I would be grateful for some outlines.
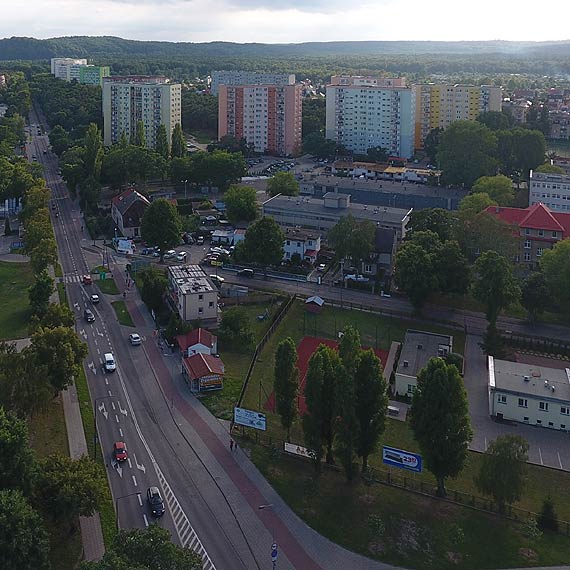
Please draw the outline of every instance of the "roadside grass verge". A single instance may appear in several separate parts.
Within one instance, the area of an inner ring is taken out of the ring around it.
[[[96,280],[96,285],[102,293],[110,295],[115,295],[119,293],[119,290],[113,278],[107,278],[104,280]]]
[[[33,274],[30,263],[13,263],[0,261],[0,297],[3,301],[0,305],[0,340],[9,340],[27,337],[30,314],[28,293],[28,289],[34,282]]]
[[[129,313],[124,301],[115,301],[111,303],[116,314],[118,320],[120,324],[125,326],[134,327],[134,323]]]
[[[67,296],[66,292],[65,285],[64,283],[57,282],[56,285],[59,301],[60,304],[68,304],[67,301]]]
[[[58,278],[63,277],[63,271],[59,262],[56,262],[54,266],[54,270],[55,276],[56,277]]]

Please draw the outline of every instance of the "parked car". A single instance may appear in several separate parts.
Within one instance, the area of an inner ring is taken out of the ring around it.
[[[130,334],[129,335],[129,341],[131,345],[136,346],[141,345],[142,340],[139,334],[137,333],[132,333]]]
[[[348,274],[343,277],[347,281],[363,282],[361,283],[368,282],[370,278],[363,276],[365,275],[357,274]]]
[[[199,245],[203,245],[204,243],[204,236],[198,236],[196,240],[196,244]]]
[[[216,275],[209,275],[210,279],[214,282],[214,284],[218,286],[218,287],[222,285],[225,280],[223,277]]]
[[[128,456],[126,446],[124,442],[119,441],[114,443],[113,448],[113,453],[114,459],[118,462],[122,462],[126,460]]]
[[[149,504],[151,511],[154,516],[159,517],[165,513],[165,509],[164,502],[162,498],[159,490],[157,486],[153,486],[148,488],[147,493],[147,500]]]
[[[322,263],[317,266],[317,271],[324,272],[326,268],[326,264]]]
[[[176,251],[174,250],[167,250],[164,255],[164,259],[167,259],[172,258],[176,256]]]
[[[95,320],[95,316],[93,312],[89,309],[85,309],[84,312],[84,319],[88,322],[94,322]]]
[[[179,261],[183,262],[186,261],[187,257],[187,253],[183,251],[176,253],[176,260]]]
[[[112,353],[108,353],[104,354],[104,366],[105,372],[110,373],[114,372],[116,369],[116,365],[114,357]]]
[[[254,276],[254,270],[249,268],[246,268],[239,271],[238,271],[237,275],[241,277],[253,278]]]

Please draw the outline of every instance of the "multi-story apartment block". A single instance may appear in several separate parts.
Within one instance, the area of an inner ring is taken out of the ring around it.
[[[431,130],[435,128],[445,129],[452,123],[459,120],[475,120],[480,113],[491,111],[502,111],[502,91],[500,87],[488,86],[453,85],[439,84],[419,84],[412,87],[415,93],[415,148],[419,149],[423,147],[424,140]]]
[[[549,173],[542,173],[531,171],[530,172],[529,195],[529,204],[533,205],[541,202],[555,212],[570,212],[570,175],[566,175]]]
[[[390,78],[347,76],[333,76],[330,83],[326,88],[326,138],[334,141],[357,154],[366,154],[369,148],[380,146],[386,149],[392,155],[405,158],[411,157],[414,150],[414,114],[415,108],[414,91],[405,85],[405,78]]]
[[[69,66],[76,66],[87,65],[87,59],[67,58],[51,58],[51,74],[57,78],[62,79],[69,81]]]
[[[520,244],[519,249],[514,260],[530,268],[537,266],[544,251],[553,247],[558,241],[570,237],[570,213],[551,212],[547,206],[540,202],[524,209],[493,206],[488,207],[485,212],[511,225],[519,236]]]
[[[294,74],[275,73],[267,72],[237,71],[213,71],[211,77],[210,91],[212,95],[218,95],[220,85],[232,86],[243,85],[293,85],[297,82]]]
[[[168,138],[170,143],[175,125],[181,123],[181,85],[170,83],[167,78],[158,76],[114,76],[103,79],[103,100],[104,142],[107,146],[118,142],[124,133],[129,140],[134,138],[138,121],[143,121],[146,143],[149,148],[154,148],[159,125],[165,125]]]
[[[110,66],[101,66],[89,65],[85,66],[81,65],[83,66],[79,66],[79,75],[78,79],[79,83],[83,84],[94,85],[102,86],[103,79],[110,76]]]
[[[218,138],[229,135],[239,139],[243,138],[258,152],[284,156],[297,154],[301,151],[302,137],[301,127],[302,119],[301,85],[275,85],[265,84],[263,85],[220,85],[218,97],[219,112],[218,123]]]

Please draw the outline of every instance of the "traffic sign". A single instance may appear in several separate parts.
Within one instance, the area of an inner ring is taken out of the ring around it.
[[[278,557],[278,547],[276,543],[273,543],[272,546],[271,552],[271,556],[272,562],[276,562]]]

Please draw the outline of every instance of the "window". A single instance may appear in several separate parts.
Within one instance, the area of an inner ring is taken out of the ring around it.
[[[537,418],[536,423],[537,425],[541,425],[542,424],[542,420],[538,419]]]
[[[544,230],[540,229],[538,231],[538,236],[542,236],[540,237],[544,236]]]
[[[505,404],[507,403],[507,396],[502,394],[499,394],[498,397],[498,403]]]
[[[524,261],[526,262],[530,262],[531,260],[531,254],[527,252],[525,252],[524,255]]]
[[[537,257],[538,257],[542,256],[543,250],[543,248],[537,248]]]
[[[548,402],[539,402],[539,410],[544,411],[548,411]]]
[[[552,238],[556,238],[558,237],[557,232],[558,231],[552,231]]]
[[[203,300],[203,294],[199,294],[198,298],[199,300]]]
[[[518,401],[518,406],[521,407],[527,408],[528,407],[528,403],[527,399],[519,398]]]
[[[525,229],[525,234],[527,235],[531,235],[531,230],[528,228]]]
[[[562,429],[566,429],[566,424],[561,424],[560,427]]]
[[[524,244],[524,248],[526,249],[530,249],[531,247],[531,241],[529,240],[525,240]]]
[[[569,407],[561,406],[561,411],[559,412],[563,415],[570,415],[570,409]]]
[[[408,385],[408,394],[412,394],[415,391],[416,387],[415,385],[409,384]]]
[[[525,417],[527,416],[523,417],[523,421],[527,423],[529,422],[529,417]]]
[[[198,313],[200,314],[203,313],[203,307],[199,307],[198,309]]]
[[[209,302],[209,307],[213,307],[214,306],[214,302],[212,301]]]

